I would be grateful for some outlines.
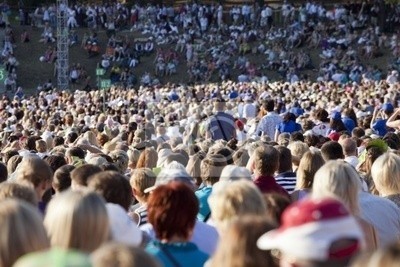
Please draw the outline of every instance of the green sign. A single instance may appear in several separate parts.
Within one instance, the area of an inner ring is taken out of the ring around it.
[[[105,74],[105,70],[101,68],[97,68],[96,71],[96,76],[101,76]]]
[[[111,86],[111,80],[107,79],[102,79],[100,82],[100,88],[103,89],[110,88]]]
[[[3,82],[5,80],[6,76],[6,70],[2,67],[0,67],[0,82]]]

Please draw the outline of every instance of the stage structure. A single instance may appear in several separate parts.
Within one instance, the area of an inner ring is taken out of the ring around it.
[[[60,90],[65,90],[69,89],[69,77],[68,73],[69,67],[69,51],[68,38],[69,38],[67,22],[68,16],[68,0],[57,0],[57,60],[56,64],[57,74],[57,88]]]

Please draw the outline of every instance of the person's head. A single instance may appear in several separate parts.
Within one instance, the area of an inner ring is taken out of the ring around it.
[[[264,110],[268,112],[270,112],[274,111],[275,105],[275,104],[274,100],[269,100],[265,101],[262,105]]]
[[[274,225],[269,220],[262,216],[257,216],[245,216],[232,221],[225,232],[222,236],[216,251],[209,263],[209,267],[232,266],[240,267],[253,266],[269,266],[273,267],[277,266],[272,257],[270,252],[260,250],[256,245],[258,238],[263,234],[273,229]]]
[[[252,157],[253,161],[253,166],[255,174],[260,175],[264,175],[273,176],[276,171],[278,170],[279,164],[279,153],[277,149],[276,149],[272,146],[266,145],[268,146],[261,146],[257,148],[254,152]]]
[[[44,153],[47,152],[47,144],[44,140],[40,139],[38,140],[37,140],[35,144],[36,150],[36,151],[40,153]]]
[[[22,160],[23,157],[19,155],[13,155],[7,162],[7,173],[11,175],[17,168],[19,164]]]
[[[333,197],[341,200],[352,214],[358,215],[359,211],[358,196],[361,189],[361,181],[356,169],[346,162],[333,160],[326,163],[316,172],[312,189],[312,197],[318,199],[320,198]]]
[[[260,249],[271,250],[278,250],[280,253],[280,266],[319,267],[338,267],[347,266],[351,258],[364,248],[364,239],[363,232],[355,218],[349,213],[344,205],[339,201],[335,199],[316,199],[309,198],[302,201],[295,202],[286,209],[282,215],[282,223],[279,228],[268,232],[261,236],[257,241],[257,245]]]
[[[243,179],[251,181],[252,179],[251,172],[246,168],[233,165],[228,165],[223,168],[223,169],[220,176],[220,181],[234,181]]]
[[[71,171],[71,189],[73,190],[77,190],[81,188],[87,187],[88,179],[91,175],[93,175],[102,171],[100,167],[95,165],[89,164],[85,164],[78,167]]]
[[[287,148],[283,146],[276,146],[275,148],[278,150],[279,154],[279,164],[278,173],[282,173],[290,171],[292,171],[292,158],[291,151]]]
[[[153,186],[154,186],[156,179],[156,175],[149,169],[144,168],[140,168],[132,171],[130,181],[132,192],[135,198],[140,202],[147,202],[148,196],[149,198],[149,193],[144,193],[145,189],[149,188]]]
[[[118,243],[107,243],[96,250],[92,253],[91,258],[93,263],[93,267],[107,267],[111,266],[118,267],[140,267],[144,266],[149,267],[161,267],[160,263],[144,251],[143,249],[125,245]]]
[[[211,185],[212,185],[219,181],[223,168],[227,165],[225,157],[221,155],[217,154],[208,154],[202,161],[200,165],[201,171],[201,177],[204,183]]]
[[[357,156],[357,144],[355,140],[351,138],[346,138],[338,142],[342,146],[343,150],[344,156]]]
[[[24,183],[31,184],[34,188],[38,198],[40,200],[46,191],[51,188],[53,173],[51,169],[48,164],[37,156],[27,156],[24,157],[17,170],[15,174],[16,176],[16,181],[20,183]]]
[[[67,164],[66,158],[60,155],[50,155],[46,157],[45,156],[44,161],[49,165],[53,172],[54,172],[59,168]]]
[[[291,152],[292,158],[292,163],[294,167],[298,167],[299,164],[301,159],[306,152],[310,151],[310,150],[307,144],[304,143],[299,141],[297,141],[289,144],[288,147]]]
[[[357,258],[352,264],[351,267],[375,267],[379,266],[390,267],[394,267],[399,266],[400,262],[400,244],[397,242],[385,247],[381,248],[377,250],[372,253],[366,253]]]
[[[11,183],[5,182],[7,183],[1,183],[0,186],[0,201],[11,198],[16,199],[22,200],[31,204],[36,207],[38,204],[38,200],[35,192],[32,187],[16,183]]]
[[[204,153],[199,152],[194,154],[189,157],[188,163],[186,167],[186,170],[190,176],[194,178],[196,181],[196,185],[200,186],[202,182],[201,175],[201,162],[204,158],[205,157]]]
[[[56,193],[59,193],[68,189],[71,187],[71,173],[75,168],[74,166],[70,165],[64,165],[56,170],[54,174],[53,179],[52,186]]]
[[[297,180],[296,183],[296,188],[299,189],[311,189],[313,185],[315,173],[325,164],[325,162],[320,153],[315,151],[309,151],[304,154],[305,155],[301,158],[299,166],[296,173]]]
[[[109,221],[104,200],[94,192],[76,191],[66,191],[53,198],[49,204],[44,220],[44,224],[51,242],[52,247],[56,247],[62,249],[75,249],[88,253],[92,252],[108,240],[110,234]]]
[[[400,194],[400,157],[393,153],[387,152],[376,159],[372,166],[371,170],[371,174],[376,188],[380,195],[385,196],[396,194]]]
[[[116,165],[122,174],[124,174],[126,171],[128,167],[129,159],[128,155],[125,151],[121,150],[115,150],[110,153],[110,156],[113,160],[114,164],[116,164]]]
[[[131,169],[135,169],[140,156],[140,151],[136,149],[129,149],[127,152],[129,160],[128,165],[129,168]]]
[[[2,237],[0,243],[0,266],[12,266],[18,258],[28,253],[48,249],[50,245],[43,225],[41,216],[35,207],[25,202],[14,199],[8,199],[0,201],[0,227],[2,230]]]
[[[8,176],[8,172],[7,167],[4,163],[0,162],[0,183],[5,182],[7,180]]]
[[[246,166],[248,162],[250,157],[248,151],[242,148],[234,152],[233,157],[234,165],[244,167]]]
[[[321,150],[322,157],[323,157],[325,161],[341,159],[344,159],[343,149],[341,145],[337,142],[333,141],[329,141],[322,145]]]
[[[84,162],[85,155],[85,151],[82,148],[78,147],[71,147],[69,148],[68,148],[65,154],[65,155],[67,159],[67,163],[75,166],[80,165]]]
[[[266,205],[267,213],[267,218],[272,222],[279,226],[282,222],[281,221],[281,216],[284,211],[291,203],[290,199],[287,197],[280,194],[274,193],[269,193],[267,194],[263,194],[264,200]]]
[[[89,178],[88,183],[88,187],[93,190],[99,194],[109,203],[113,203],[119,205],[127,211],[132,203],[132,191],[128,179],[123,175],[115,171],[104,171],[93,175]]]
[[[243,180],[228,182],[220,182],[215,185],[209,198],[208,201],[211,211],[211,216],[219,231],[224,231],[229,222],[236,218],[242,217],[244,215],[261,215],[266,213],[266,207],[261,193],[255,185],[251,181]]]
[[[154,189],[150,195],[147,203],[148,217],[148,221],[153,226],[157,239],[167,242],[174,238],[177,238],[185,241],[190,240],[195,223],[197,214],[199,210],[199,205],[198,200],[193,191],[193,190],[183,183],[174,181],[164,185],[161,185]]]
[[[151,169],[155,168],[157,164],[158,156],[157,151],[153,148],[147,148],[143,150],[140,155],[137,163],[136,168],[147,168]]]

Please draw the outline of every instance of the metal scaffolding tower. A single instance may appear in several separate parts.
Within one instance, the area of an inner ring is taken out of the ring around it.
[[[57,88],[60,90],[66,90],[70,88],[68,88],[69,80],[69,72],[68,74],[69,66],[69,60],[68,29],[67,22],[68,16],[67,12],[68,4],[68,0],[57,0],[57,64]]]

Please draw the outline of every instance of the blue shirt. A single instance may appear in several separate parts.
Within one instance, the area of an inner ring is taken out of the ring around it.
[[[197,219],[200,221],[205,222],[210,217],[211,211],[208,203],[208,199],[212,191],[212,187],[210,186],[206,186],[196,191],[195,194],[199,201],[199,212],[197,216]]]
[[[178,266],[185,267],[203,267],[205,262],[208,260],[209,256],[203,252],[199,250],[195,244],[190,242],[174,243],[162,243],[158,241],[151,241],[146,247],[146,252],[152,255],[160,261],[164,267],[174,267]]]
[[[378,135],[382,137],[382,136],[386,135],[387,131],[386,122],[388,120],[384,119],[379,119],[381,120],[378,120],[372,125],[372,129],[376,132],[377,132]]]
[[[356,126],[355,122],[351,118],[347,117],[343,117],[342,120],[343,123],[346,128],[346,129],[350,134],[352,131]]]
[[[299,131],[301,130],[301,126],[297,123],[294,121],[290,120],[286,122],[282,122],[276,126],[276,130],[277,129],[279,133],[290,133],[294,132]]]

